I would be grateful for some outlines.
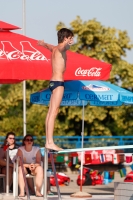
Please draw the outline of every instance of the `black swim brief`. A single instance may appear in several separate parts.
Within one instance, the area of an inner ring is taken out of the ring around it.
[[[62,81],[50,81],[49,86],[49,90],[50,88],[51,92],[56,88],[59,86],[63,86],[64,88],[64,82]]]

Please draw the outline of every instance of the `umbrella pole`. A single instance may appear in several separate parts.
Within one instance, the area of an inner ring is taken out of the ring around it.
[[[80,191],[70,195],[71,197],[80,198],[86,198],[90,197],[88,198],[92,197],[92,195],[88,193],[82,191],[82,185],[83,177],[82,179],[83,175],[83,156],[84,154],[82,150],[81,155],[81,164],[80,179]],[[82,101],[83,105],[82,114],[82,133],[81,131],[82,138],[82,142],[81,146],[83,149],[84,139],[84,101]]]
[[[83,148],[84,142],[84,100],[82,101],[83,103],[82,116],[82,134],[81,132],[82,138],[82,144],[81,148]]]
[[[82,133],[81,131],[82,141],[81,148],[83,148],[84,138],[84,100],[81,102],[83,103],[82,114]],[[80,181],[80,190],[82,193],[82,188],[83,174],[83,152],[81,152],[81,168]]]
[[[26,81],[23,81],[23,134],[25,137],[26,133]]]
[[[23,81],[23,134],[25,137],[26,133],[26,81]],[[23,2],[23,35],[26,35],[26,0],[22,0]]]

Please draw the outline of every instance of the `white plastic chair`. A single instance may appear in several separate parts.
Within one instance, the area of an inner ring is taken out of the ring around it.
[[[14,162],[13,171],[13,194],[14,198],[15,196],[16,192],[15,194],[16,186],[16,162]],[[35,182],[35,176],[33,176],[29,174],[28,175],[27,173],[26,178],[33,178],[34,186],[35,191],[36,191]],[[43,195],[43,186],[42,184],[41,192]],[[41,166],[43,167],[43,162],[41,162]]]

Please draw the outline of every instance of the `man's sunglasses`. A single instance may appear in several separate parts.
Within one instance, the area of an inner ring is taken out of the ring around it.
[[[33,139],[25,139],[25,141],[29,142],[33,142]]]

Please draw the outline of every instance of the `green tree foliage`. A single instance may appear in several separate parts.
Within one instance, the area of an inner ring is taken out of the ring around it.
[[[0,90],[0,135],[4,135],[9,131],[13,131],[18,135],[23,135],[23,85],[24,84],[21,83],[17,84],[5,85],[1,85]],[[26,112],[27,122],[27,133],[30,133],[34,135],[44,135],[44,121],[47,111],[48,108],[44,106],[34,105],[33,106],[30,102],[30,94],[40,90],[47,87],[47,81],[27,81],[26,84],[26,100],[27,108]]]
[[[71,26],[67,28],[69,28],[74,32],[76,43],[72,46],[71,50],[103,61],[108,62],[112,64],[112,69],[110,78],[109,82],[120,85],[125,88],[133,91],[133,65],[128,63],[124,59],[126,56],[126,51],[132,49],[133,45],[130,40],[126,31],[117,30],[117,29],[104,26],[99,22],[94,19],[83,22],[79,16],[75,20],[70,23]],[[133,122],[132,118],[133,110],[132,106],[110,107],[92,107],[88,105],[85,109],[85,135],[131,135],[133,132],[132,124]],[[69,121],[73,126],[73,131],[76,123],[81,124],[81,120],[82,116],[79,112],[80,108],[71,109],[73,108],[68,108],[70,113],[68,116]],[[57,26],[57,31],[61,28],[66,27],[63,22],[59,22]],[[81,129],[81,125],[75,132],[80,135]]]
[[[127,50],[131,50],[133,46],[130,41],[127,32],[104,26],[99,22],[94,19],[83,22],[79,16],[75,20],[70,23],[70,29],[74,32],[75,36],[75,44],[71,48],[72,51],[80,53],[112,64],[112,69],[110,78],[110,82],[120,85],[125,88],[133,91],[133,65],[124,60]],[[133,106],[109,107],[94,107],[89,105],[85,107],[85,113],[84,117],[85,123],[85,135],[132,135],[133,131],[133,122],[132,118],[133,114]],[[0,135],[4,135],[9,131],[15,131],[17,135],[23,135],[23,106],[22,102],[23,98],[22,93],[22,83],[17,84],[9,85],[1,85],[0,92]],[[34,105],[30,104],[30,94],[40,90],[48,86],[48,81],[27,81],[26,83],[27,91],[26,89],[27,113],[27,132],[37,136],[40,135],[45,135],[45,125],[44,123],[48,107],[40,105]],[[60,111],[55,123],[54,135],[81,135],[82,127],[82,107],[71,107],[65,106],[60,108]],[[57,26],[57,30],[58,30],[66,25],[61,21]]]

